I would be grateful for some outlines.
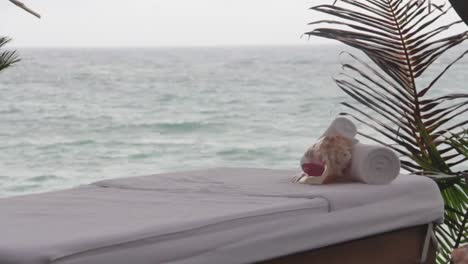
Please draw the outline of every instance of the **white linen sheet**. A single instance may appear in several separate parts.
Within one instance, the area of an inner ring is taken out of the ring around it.
[[[72,264],[97,263],[108,264],[202,263],[207,264],[230,263],[235,264],[256,262],[394,230],[428,223],[441,220],[443,213],[443,202],[436,185],[429,179],[419,176],[401,176],[389,185],[344,184],[327,186],[310,186],[289,182],[295,171],[284,170],[219,168],[208,170],[165,174],[104,181],[64,191],[10,198],[0,200],[0,224],[2,237],[0,241],[0,264],[37,264],[60,263]]]

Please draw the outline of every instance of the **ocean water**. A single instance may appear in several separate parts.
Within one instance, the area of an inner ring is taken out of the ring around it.
[[[297,168],[299,159],[305,150],[324,130],[337,113],[346,109],[338,104],[342,101],[352,101],[333,83],[332,76],[339,72],[339,46],[311,46],[298,47],[252,47],[121,49],[19,49],[23,61],[0,75],[0,196],[11,196],[67,188],[103,179],[223,166],[238,167]],[[462,61],[441,84],[438,93],[466,91],[466,73],[468,63]],[[440,70],[445,61],[441,60],[434,68],[434,72]]]

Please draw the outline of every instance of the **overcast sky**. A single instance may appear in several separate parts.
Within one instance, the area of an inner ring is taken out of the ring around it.
[[[61,47],[76,46],[206,46],[233,45],[288,45],[314,43],[321,43],[320,40],[309,41],[305,38],[299,38],[307,28],[306,23],[318,18],[308,8],[314,4],[330,2],[332,0],[133,0],[22,0],[30,7],[42,14],[43,18],[39,20],[16,7],[6,0],[0,0],[0,35],[6,35],[14,38],[14,46],[57,46]],[[455,18],[454,13],[449,18]]]

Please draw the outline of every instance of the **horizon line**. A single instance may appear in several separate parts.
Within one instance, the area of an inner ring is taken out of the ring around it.
[[[131,49],[135,49],[168,48],[235,48],[276,47],[297,47],[320,46],[337,46],[342,44],[334,42],[336,43],[326,43],[284,44],[237,44],[207,45],[81,45],[68,45],[70,46],[62,45],[36,45],[38,46],[30,45],[9,45],[6,49],[87,49],[124,49],[128,48]]]

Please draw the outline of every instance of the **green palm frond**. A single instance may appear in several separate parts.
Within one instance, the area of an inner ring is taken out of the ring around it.
[[[446,138],[447,142],[448,145],[452,146],[455,151],[461,155],[468,159],[468,130],[466,130],[462,132],[457,134],[450,135],[450,136]]]
[[[17,51],[2,51],[3,46],[5,46],[9,41],[10,43],[10,39],[5,37],[0,37],[0,71],[1,71],[7,68],[13,64],[19,61],[19,58],[16,52]]]
[[[432,96],[432,91],[447,71],[468,54],[467,50],[446,66],[427,83],[422,83],[422,78],[429,78],[427,71],[444,53],[468,39],[468,32],[464,31],[448,34],[454,27],[464,22],[458,21],[442,24],[442,19],[451,8],[448,4],[436,5],[426,0],[341,0],[334,4],[314,6],[312,10],[330,15],[336,19],[315,21],[309,24],[315,27],[305,35],[334,39],[363,52],[369,60],[362,59],[355,55],[348,53],[349,62],[342,62],[343,71],[335,79],[336,84],[356,102],[342,102],[351,112],[341,114],[352,118],[380,134],[381,139],[360,133],[364,137],[394,149],[400,156],[403,169],[417,174],[430,175],[437,180],[441,187],[446,204],[446,224],[438,231],[443,251],[439,256],[439,263],[449,262],[449,254],[455,245],[463,243],[459,237],[466,238],[466,215],[468,200],[466,180],[453,170],[458,166],[467,161],[467,157],[460,154],[458,147],[446,140],[447,136],[461,134],[468,124],[468,93]],[[444,177],[439,174],[449,175]]]
[[[445,196],[449,196],[452,203],[452,205],[447,207],[445,218],[447,223],[449,223],[446,230],[451,234],[453,234],[455,248],[468,243],[468,200],[467,196],[468,190],[468,168],[464,167],[455,178],[460,180],[458,181],[448,178],[449,182],[440,181],[439,184]],[[468,160],[468,129],[460,133],[451,135],[446,138],[447,144],[451,146],[464,160]],[[459,202],[455,201],[458,199],[462,200]]]

